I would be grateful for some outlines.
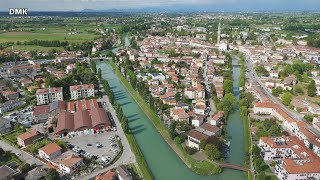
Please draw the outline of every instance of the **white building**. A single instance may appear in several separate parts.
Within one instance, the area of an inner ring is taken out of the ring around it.
[[[17,100],[11,100],[4,103],[1,103],[0,106],[0,114],[1,114],[5,112],[10,111],[24,104],[22,103],[24,102]]]
[[[37,105],[47,104],[53,102],[59,101],[63,101],[63,88],[61,87],[51,87],[53,88],[39,89],[37,90],[36,95],[37,101]]]
[[[39,156],[39,157],[47,160],[51,160],[59,156],[60,154],[61,156],[61,152],[62,148],[58,145],[56,143],[52,143],[50,144],[49,144],[43,147],[38,150]]]
[[[320,159],[315,153],[305,146],[302,140],[295,136],[286,136],[282,137],[272,137],[274,138],[266,137],[261,137],[258,145],[261,150],[261,154],[264,160],[270,161],[274,161],[278,162],[275,168],[275,172],[280,180],[284,180],[307,179],[319,179],[320,175]]]
[[[68,73],[73,72],[71,71],[75,68],[75,64],[70,64],[68,65],[67,65],[66,69],[66,73]]]
[[[276,172],[278,178],[282,180],[286,179],[287,180],[291,180],[310,179],[320,179],[320,163],[318,162],[313,162],[305,161],[290,159],[286,159],[281,162],[281,164],[277,164],[275,168],[275,174]]]
[[[95,96],[94,91],[94,85],[92,84],[84,84],[80,85],[70,86],[70,89],[71,99],[73,99],[86,98]]]
[[[60,162],[60,163],[59,167],[61,172],[65,174],[69,174],[72,173],[80,167],[83,163],[83,158],[79,157],[75,155],[71,155],[71,156],[67,158]]]

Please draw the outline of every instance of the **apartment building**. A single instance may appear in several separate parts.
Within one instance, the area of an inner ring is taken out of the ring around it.
[[[298,138],[304,142],[305,146],[312,150],[314,153],[320,157],[320,136],[317,135],[312,131],[307,123],[303,121],[299,121],[294,119],[284,111],[277,104],[270,102],[259,102],[254,104],[253,112],[256,114],[268,114],[273,116],[283,123],[283,126],[293,133]]]
[[[37,105],[41,105],[46,104],[53,102],[59,101],[63,101],[63,88],[61,87],[51,87],[53,88],[39,89],[37,90],[36,95],[37,101]]]
[[[71,99],[73,99],[86,98],[95,96],[94,91],[94,85],[92,84],[80,84],[82,85],[78,85],[70,86],[70,89]]]
[[[307,147],[302,140],[295,136],[284,136],[282,137],[261,137],[258,145],[261,150],[261,155],[265,161],[274,161],[278,162],[275,168],[275,172],[279,179],[285,180],[286,179],[290,180],[297,179],[320,179],[320,158],[311,150]]]

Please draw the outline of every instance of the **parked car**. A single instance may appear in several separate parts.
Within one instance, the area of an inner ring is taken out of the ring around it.
[[[103,145],[99,143],[98,144],[97,142],[96,147],[99,148],[103,147]]]
[[[92,144],[88,143],[87,146],[92,146]]]

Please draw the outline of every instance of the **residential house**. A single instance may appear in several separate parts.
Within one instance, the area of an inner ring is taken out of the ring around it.
[[[273,161],[278,162],[275,168],[275,173],[279,179],[297,179],[297,177],[304,179],[319,179],[320,175],[320,158],[311,150],[304,144],[302,140],[295,136],[284,136],[282,137],[261,137],[258,145],[261,150],[261,154],[264,160]]]
[[[120,165],[122,166],[118,166],[116,169],[116,171],[118,175],[119,180],[132,180],[133,178],[132,174],[130,173],[124,165]]]
[[[2,116],[0,116],[0,135],[4,134],[10,131],[11,129],[11,125],[10,120],[5,118]]]
[[[279,75],[278,71],[274,70],[272,70],[269,72],[269,76],[272,78],[278,78],[279,76]]]
[[[68,64],[66,68],[66,73],[71,73],[74,68],[75,68],[75,64]]]
[[[174,119],[172,120],[179,121],[185,121],[189,122],[189,117],[188,112],[187,114],[183,108],[171,108],[170,111],[170,116]]]
[[[63,112],[67,111],[67,103],[64,101],[55,101],[57,102],[53,102],[47,105],[36,106],[33,111],[33,115],[37,123],[42,123],[47,122],[49,117],[55,116],[62,112]]]
[[[19,135],[18,137],[17,135],[17,144],[20,146],[25,147],[29,145],[34,143],[37,140],[42,138],[43,136],[43,134],[36,130],[31,130],[29,131]]]
[[[208,121],[211,125],[215,126],[219,126],[222,121],[223,121],[224,115],[223,111],[218,111],[218,113],[217,113],[209,120]]]
[[[197,127],[203,124],[204,120],[204,116],[202,115],[196,115],[195,117],[191,118],[192,120],[191,119],[192,125],[194,125],[196,127]]]
[[[4,113],[5,112],[10,111],[14,109],[23,105],[23,102],[19,100],[10,100],[8,101],[0,104],[0,114]]]
[[[200,126],[201,127],[195,127],[197,128],[190,131],[189,130],[188,137],[188,144],[186,144],[190,147],[193,147],[198,149],[199,151],[200,147],[200,141],[202,140],[206,140],[210,137],[213,136],[217,136],[217,137],[221,136],[221,129],[217,127],[212,125],[209,123],[205,123]]]
[[[112,170],[108,170],[110,171],[105,172],[107,173],[101,174],[95,177],[95,180],[116,180],[117,178],[116,172]]]
[[[93,97],[95,96],[94,91],[94,85],[92,84],[82,84],[80,85],[70,86],[70,89],[71,99],[75,99],[84,98]]]
[[[72,155],[70,156],[65,159],[61,161],[59,167],[60,167],[60,171],[64,174],[68,174],[72,173],[77,170],[77,169],[83,165],[83,158],[79,157],[75,155]]]
[[[49,144],[43,147],[38,150],[39,156],[39,157],[47,160],[51,160],[57,157],[62,154],[62,149],[59,145],[55,143],[50,143],[52,144]]]
[[[37,105],[47,104],[53,102],[59,101],[63,101],[63,91],[62,87],[50,87],[52,88],[40,89],[39,89],[36,91]]]
[[[47,175],[48,171],[48,169],[46,168],[41,167],[37,167],[27,173],[26,178],[25,176],[25,180],[44,180],[46,175]]]
[[[23,78],[19,80],[19,81],[23,87],[27,87],[33,83],[31,79],[29,78]]]
[[[19,93],[15,91],[14,91],[6,90],[8,91],[3,91],[2,93],[5,98],[9,100],[15,100],[19,98]]]
[[[11,76],[24,76],[29,75],[35,73],[36,69],[35,70],[34,66],[22,65],[20,66],[15,66],[11,68],[8,69],[8,75]]]
[[[15,179],[15,177],[20,173],[16,171],[6,165],[4,165],[0,167],[0,180],[11,180]]]

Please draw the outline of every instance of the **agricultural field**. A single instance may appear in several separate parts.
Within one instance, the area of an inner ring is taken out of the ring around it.
[[[64,32],[59,32],[61,33],[55,32],[54,33],[48,32],[6,32],[0,34],[0,43],[7,42],[14,42],[21,41],[19,42],[34,40],[34,39],[43,40],[47,40],[51,41],[56,40],[65,41],[76,42],[91,41],[98,37],[97,35],[92,34],[84,32],[73,35],[68,35]]]
[[[44,47],[40,46],[28,45],[14,45],[13,48],[11,47],[4,48],[7,50],[11,50],[14,49],[12,50],[27,51],[35,51],[42,52],[46,53],[53,49],[57,50],[58,51],[62,51],[64,50],[63,47]]]

